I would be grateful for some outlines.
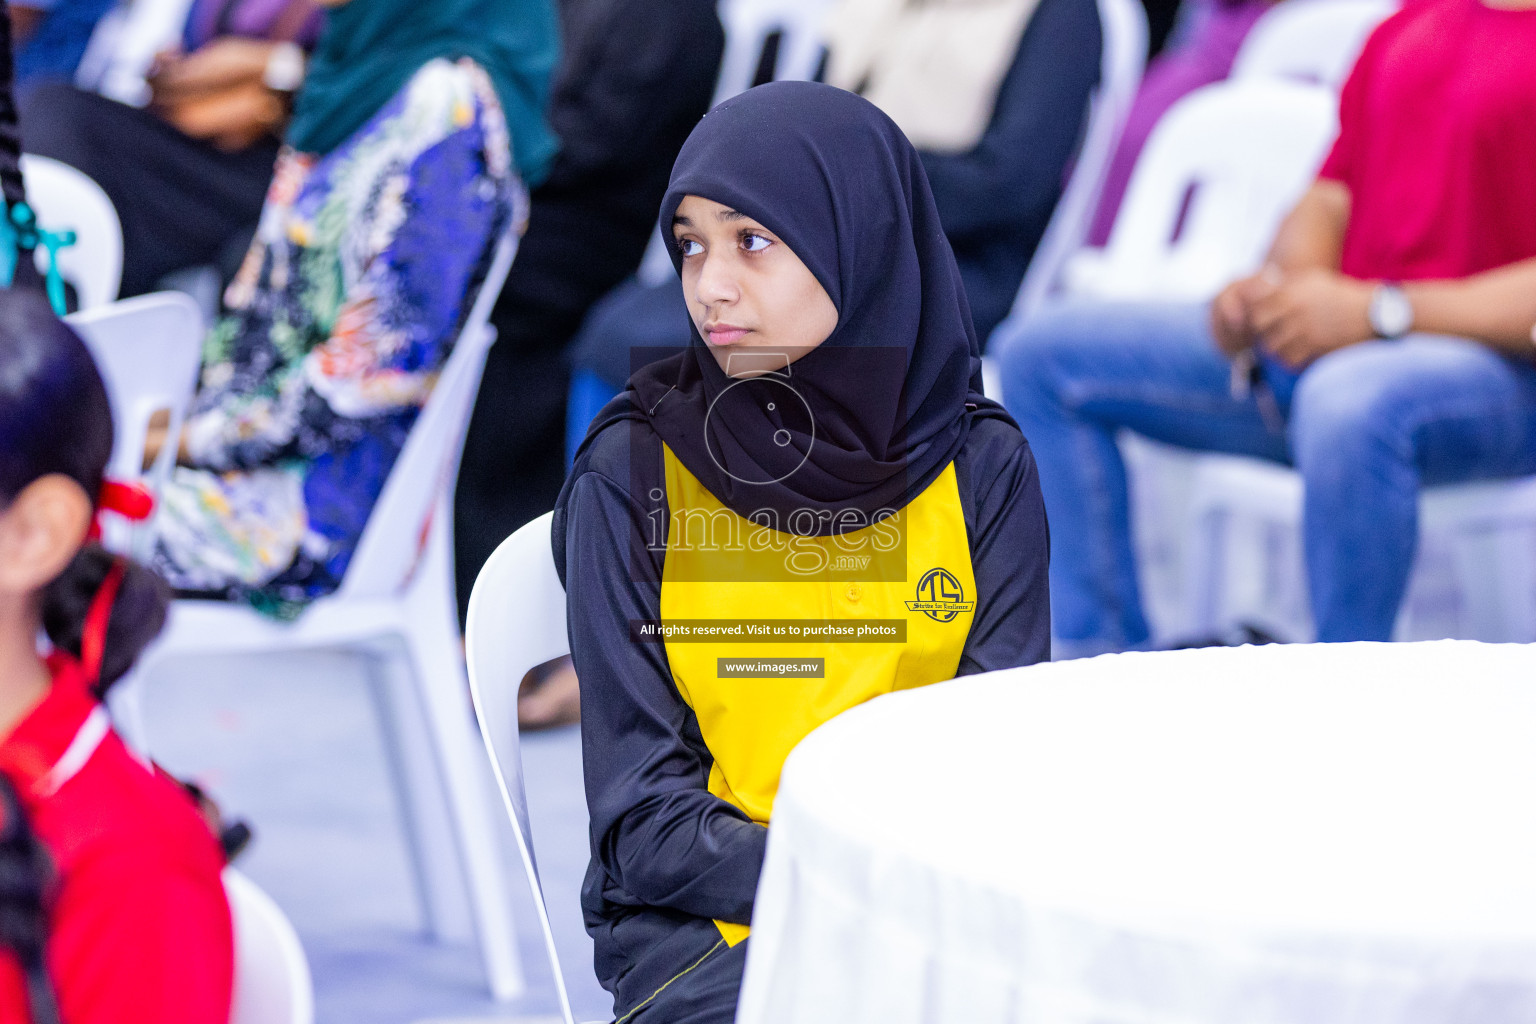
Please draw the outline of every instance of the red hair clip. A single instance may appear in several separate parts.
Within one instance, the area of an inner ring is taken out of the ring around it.
[[[100,541],[102,534],[101,514],[111,512],[131,521],[138,522],[146,520],[154,511],[155,501],[153,494],[141,484],[108,479],[103,482],[97,501],[97,515],[87,536],[88,541]]]

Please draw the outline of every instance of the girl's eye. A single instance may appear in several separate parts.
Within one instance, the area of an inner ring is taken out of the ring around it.
[[[749,252],[759,252],[764,250],[773,244],[771,240],[761,235],[749,232],[742,235],[742,247]]]
[[[676,244],[679,254],[685,258],[702,252],[702,245],[697,241],[690,239],[679,239]]]

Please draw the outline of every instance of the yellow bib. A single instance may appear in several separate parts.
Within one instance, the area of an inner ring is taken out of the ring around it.
[[[905,626],[904,642],[859,642],[849,639],[665,641],[670,670],[679,693],[693,711],[713,761],[707,788],[760,824],[768,824],[783,762],[792,748],[811,731],[843,711],[882,694],[954,678],[974,616],[976,592],[967,533],[953,463],[907,507],[882,522],[835,537],[802,537],[756,524],[727,509],[665,448],[666,495],[671,514],[660,598],[661,621],[712,620],[726,625],[767,621],[833,622],[840,631],[872,619]],[[720,659],[818,659],[823,659],[823,678],[729,675]],[[745,926],[716,922],[732,946],[748,933]]]

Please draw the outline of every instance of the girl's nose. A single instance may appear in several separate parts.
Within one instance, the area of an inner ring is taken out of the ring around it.
[[[717,303],[734,301],[739,295],[739,288],[728,259],[706,255],[702,265],[696,287],[697,301],[706,306],[711,306]]]

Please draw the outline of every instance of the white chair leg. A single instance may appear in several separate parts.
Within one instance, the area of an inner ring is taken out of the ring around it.
[[[1186,614],[1191,636],[1203,637],[1216,635],[1224,590],[1227,531],[1230,517],[1214,504],[1197,503],[1191,512],[1185,548],[1186,556],[1185,593],[1188,601]]]
[[[1536,566],[1533,562],[1531,528],[1521,525],[1502,530],[1498,540],[1498,589],[1506,627],[1505,640],[1509,642],[1526,643],[1536,641]]]
[[[512,859],[502,845],[502,815],[488,761],[484,755],[474,715],[451,590],[453,577],[449,564],[449,530],[431,529],[408,598],[408,640],[415,678],[444,786],[471,904],[471,910],[491,991],[498,1000],[509,1000],[523,994],[526,984],[518,952],[505,868]]]
[[[456,639],[446,638],[442,631],[420,623],[410,641],[416,675],[445,788],[471,902],[471,909],[492,994],[501,1001],[520,996],[525,989],[498,835],[499,808],[492,803],[488,776],[489,768],[481,754],[478,735],[473,727],[465,673]]]
[[[1520,542],[1530,540],[1525,531],[1508,527],[1496,527],[1470,530],[1452,539],[1453,560],[1464,611],[1460,635],[1489,642],[1529,642],[1536,631],[1536,594],[1532,593],[1532,581],[1529,549]]]
[[[415,682],[415,667],[403,645],[393,645],[388,649],[364,651],[368,678],[402,829],[408,844],[416,895],[426,933],[438,941],[472,938],[471,918],[449,812],[444,805],[444,787],[438,771],[435,745],[425,726],[426,709]]]

